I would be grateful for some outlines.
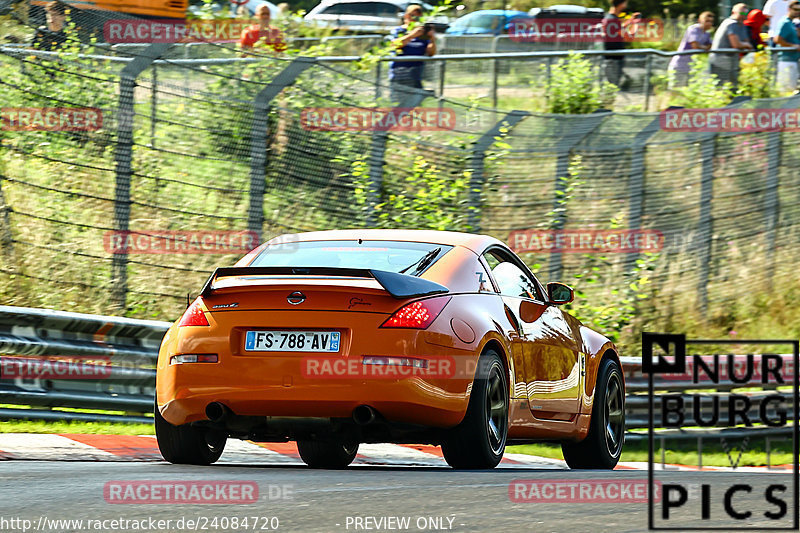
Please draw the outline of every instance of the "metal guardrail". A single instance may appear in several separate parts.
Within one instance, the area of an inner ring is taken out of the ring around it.
[[[170,324],[165,322],[6,306],[0,306],[0,404],[15,407],[0,407],[0,419],[64,420],[150,423],[155,389],[155,365],[161,340]],[[622,362],[627,384],[626,411],[628,439],[645,438],[647,433],[633,434],[631,430],[647,428],[649,402],[647,394],[648,380],[641,372],[641,358],[623,357]],[[50,361],[47,356],[59,356],[63,359],[84,358],[83,371],[90,375],[95,369],[100,375],[94,379],[58,379],[54,372],[43,378],[20,377],[14,369],[25,364],[41,364]],[[722,428],[710,427],[701,429],[658,430],[659,437],[699,439],[717,436],[742,436],[754,434],[776,436],[790,434],[791,427]],[[721,391],[732,389],[734,385],[698,384],[679,378],[671,380],[661,380],[656,388],[661,393],[668,391],[682,396],[687,407],[691,406],[696,392],[702,393],[702,402],[710,401]],[[762,390],[743,393],[751,400],[750,412],[757,411],[767,395],[774,392],[775,386],[765,385]],[[56,410],[60,408],[91,410],[119,411],[125,414],[103,414]],[[720,395],[720,413],[727,413],[728,402],[727,395]],[[687,409],[687,425],[696,424]],[[654,413],[656,424],[660,425],[660,413]],[[788,419],[793,419],[793,413],[788,412]],[[787,364],[792,356],[785,356]],[[772,406],[767,413],[774,414]],[[720,415],[722,425],[726,418]]]
[[[39,309],[0,306],[0,404],[16,406],[0,408],[0,419],[65,420],[152,423],[152,417],[144,416],[152,412],[155,389],[155,366],[160,342],[169,326],[166,322],[141,320]],[[104,414],[54,410],[50,408],[119,411],[124,414]],[[30,372],[31,365],[36,365],[36,372]],[[59,356],[56,362],[47,356]],[[28,409],[21,406],[39,408]]]

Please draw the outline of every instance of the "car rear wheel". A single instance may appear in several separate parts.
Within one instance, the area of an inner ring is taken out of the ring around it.
[[[625,398],[621,369],[616,361],[608,358],[601,362],[596,385],[596,390],[588,435],[583,441],[576,443],[562,443],[563,457],[571,469],[613,469],[620,459],[624,438],[625,416],[624,404]]]
[[[333,441],[318,441],[302,440],[297,442],[298,451],[301,458],[310,468],[331,469],[342,469],[350,465],[355,458],[359,447],[359,443],[347,443],[341,440]]]
[[[505,370],[499,354],[493,350],[488,350],[480,358],[465,419],[452,432],[442,445],[443,456],[451,467],[459,469],[492,469],[501,461],[505,449],[508,427],[509,392]]]
[[[154,411],[156,436],[160,452],[166,461],[177,464],[209,465],[217,461],[223,452],[227,439],[227,434],[206,428],[198,427],[187,424],[176,426],[172,425],[162,417],[156,404]]]

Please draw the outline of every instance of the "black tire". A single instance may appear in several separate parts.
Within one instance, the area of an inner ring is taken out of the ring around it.
[[[585,439],[576,443],[562,443],[562,449],[565,461],[571,469],[614,469],[620,458],[624,441],[625,413],[625,394],[621,369],[615,360],[607,358],[600,362],[589,431]]]
[[[178,464],[209,465],[217,461],[223,452],[227,438],[227,434],[187,424],[175,426],[166,421],[161,415],[156,404],[154,411],[156,436],[160,452],[165,460],[171,463]]]
[[[491,469],[498,465],[504,454],[508,429],[509,392],[507,376],[499,354],[490,348],[480,357],[467,411],[463,420],[451,433],[442,445],[443,456],[450,466],[457,469]]]
[[[350,465],[355,458],[359,447],[359,443],[346,443],[342,441],[320,441],[302,440],[297,442],[298,451],[301,458],[309,467],[323,469],[342,469]]]

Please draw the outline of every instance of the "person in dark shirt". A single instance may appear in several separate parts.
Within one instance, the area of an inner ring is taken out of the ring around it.
[[[392,30],[390,36],[398,51],[398,56],[433,56],[436,52],[434,30],[417,23],[423,13],[421,5],[411,3],[407,8],[403,17],[404,24]],[[400,62],[396,61],[389,64],[389,79],[391,88],[392,100],[398,102],[402,100],[406,93],[401,89],[405,87],[422,88],[422,78],[424,67],[424,62],[418,61]],[[409,26],[414,22],[414,27],[409,32]]]
[[[66,13],[67,5],[59,0],[54,0],[45,4],[45,9],[47,25],[38,28],[33,40],[33,47],[42,50],[51,51],[60,47],[68,40],[65,32],[66,22]]]
[[[604,50],[624,50],[627,46],[627,42],[625,33],[629,25],[640,20],[640,13],[634,13],[631,19],[625,22],[621,20],[619,15],[627,9],[628,4],[628,0],[611,0],[609,11],[605,16],[602,23],[604,32]],[[623,69],[624,63],[624,56],[620,55],[609,55],[604,57],[605,74],[608,81],[616,86],[620,86],[620,82],[624,75]]]

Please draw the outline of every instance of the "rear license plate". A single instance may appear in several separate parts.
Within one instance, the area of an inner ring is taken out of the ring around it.
[[[338,352],[340,344],[340,332],[324,331],[293,331],[266,330],[262,331],[247,331],[245,341],[245,351],[290,352]]]

